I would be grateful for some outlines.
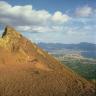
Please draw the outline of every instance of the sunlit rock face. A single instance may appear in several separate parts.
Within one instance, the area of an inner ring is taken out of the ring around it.
[[[62,64],[53,57],[46,52],[44,51],[35,44],[32,43],[24,37],[12,27],[8,26],[5,29],[5,30],[0,39],[0,96],[95,96],[95,90],[94,85],[89,82],[75,73],[71,70]]]

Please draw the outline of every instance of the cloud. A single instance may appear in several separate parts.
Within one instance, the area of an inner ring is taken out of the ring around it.
[[[86,17],[90,16],[93,12],[93,11],[92,7],[86,6],[81,7],[77,8],[75,13],[76,13],[77,16]]]
[[[13,24],[18,25],[28,25],[41,24],[45,23],[47,19],[52,15],[50,14],[46,11],[45,10],[41,10],[37,11],[32,9],[32,5],[17,6],[12,6],[9,4],[5,2],[0,2],[0,18],[1,18],[0,22],[10,24],[11,24],[15,25]]]
[[[71,17],[67,16],[69,15],[63,14],[59,11],[55,12],[56,13],[52,16],[52,20],[56,23],[63,23],[68,21]]]
[[[20,31],[35,32],[33,31],[39,32],[50,31],[50,26],[53,25],[63,24],[68,21],[69,21],[70,17],[66,14],[62,14],[64,13],[57,11],[59,12],[54,12],[56,13],[52,14],[45,10],[36,10],[32,8],[32,5],[28,5],[18,6],[17,5],[13,6],[7,3],[8,2],[0,1],[0,23],[6,25],[10,25],[14,26],[19,30],[20,28]]]
[[[46,32],[44,33],[55,32],[53,33],[58,32],[62,32],[64,29],[63,25],[61,26],[54,25],[50,26],[37,26],[33,25],[35,26],[16,26],[16,30],[22,32],[40,32],[41,33]]]
[[[0,31],[1,29],[0,33],[3,32],[2,27],[4,25],[10,25],[14,26],[17,30],[21,32],[30,39],[32,39],[32,41],[41,42],[39,41],[52,42],[70,43],[77,43],[81,41],[82,42],[95,42],[96,44],[96,40],[94,39],[96,35],[96,9],[93,8],[89,6],[85,6],[77,8],[76,9],[73,13],[70,12],[72,16],[70,17],[68,14],[70,13],[64,13],[60,11],[57,11],[53,13],[51,13],[46,10],[36,10],[31,6],[33,5],[15,5],[13,6],[4,1],[0,1],[0,26],[1,24]],[[76,16],[73,15],[75,12]],[[38,33],[39,34],[34,34],[34,33]]]

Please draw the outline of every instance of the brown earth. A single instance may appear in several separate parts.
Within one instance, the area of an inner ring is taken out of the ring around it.
[[[15,30],[14,28],[7,26],[2,36],[2,38],[0,38],[0,96],[95,96],[95,87],[89,82],[75,73],[71,70],[65,66],[55,59],[50,55],[46,52],[44,51],[35,44],[32,43]]]

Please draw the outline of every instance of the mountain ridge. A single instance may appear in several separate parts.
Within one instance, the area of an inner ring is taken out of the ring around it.
[[[96,51],[96,44],[86,42],[82,42],[77,44],[70,44],[56,43],[47,43],[41,42],[37,44],[42,48],[47,49],[48,46],[52,46],[51,47],[49,50],[51,50],[51,48],[55,49],[58,48],[63,48],[72,49],[85,50],[92,50]],[[45,46],[45,47],[44,48],[44,46]]]
[[[32,96],[30,95],[37,96],[81,96],[95,96],[95,90],[94,85],[89,82],[85,79],[81,77],[55,59],[54,57],[50,55],[46,52],[40,48],[35,44],[31,43],[32,42],[28,40],[19,33],[12,27],[7,26],[7,31],[5,27],[5,30],[1,38],[0,39],[0,80],[0,95],[3,96]]]

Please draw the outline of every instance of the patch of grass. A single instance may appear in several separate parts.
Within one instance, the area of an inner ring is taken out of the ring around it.
[[[91,64],[91,62],[88,62],[84,60],[85,61],[80,60],[82,61],[78,60],[70,60],[70,59],[66,61],[62,61],[63,65],[64,64],[73,70],[78,73],[85,78],[89,80],[94,79],[96,79],[96,64]],[[86,64],[83,63],[86,62]]]

